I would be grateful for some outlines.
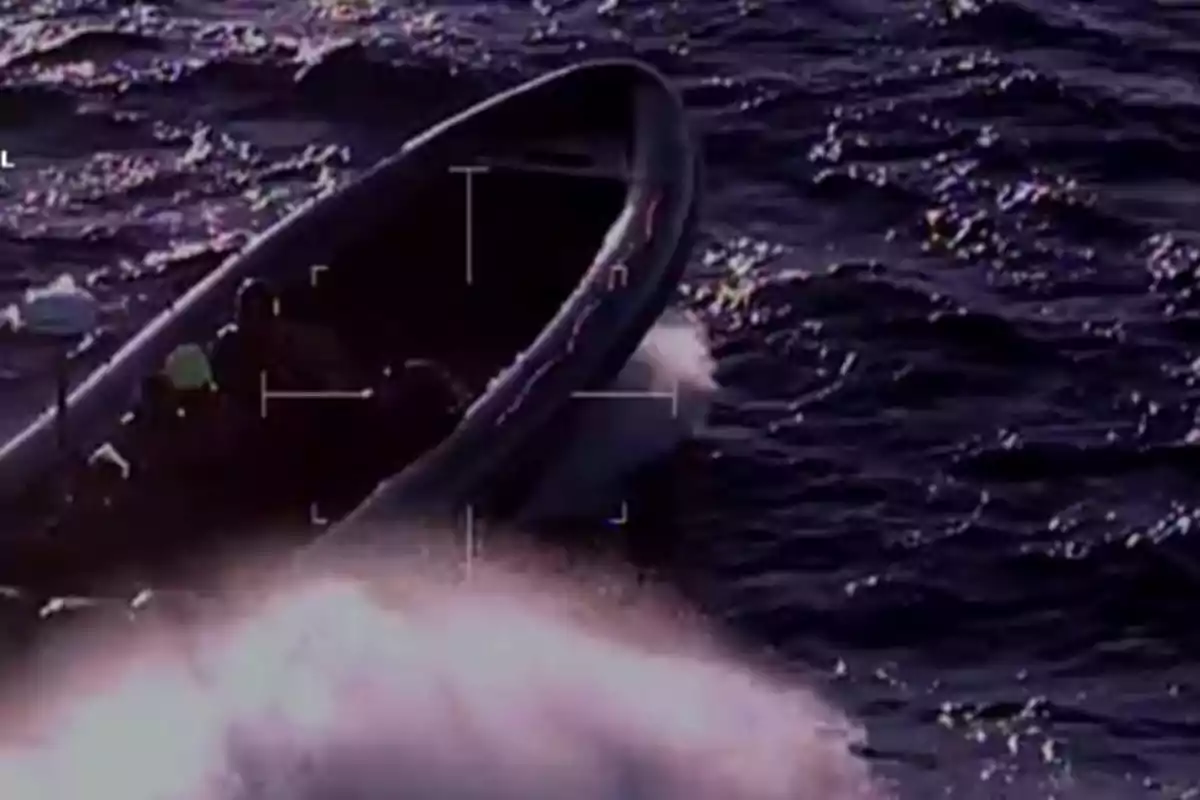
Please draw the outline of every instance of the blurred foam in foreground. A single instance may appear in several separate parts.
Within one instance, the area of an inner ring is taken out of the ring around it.
[[[5,687],[0,796],[8,800],[467,800],[608,800],[863,800],[882,796],[871,787],[866,765],[851,754],[853,726],[808,690],[730,654],[673,605],[609,574],[570,575],[544,557],[474,565],[470,582],[459,579],[455,561],[426,554],[420,560],[388,563],[384,580],[355,571],[351,577],[268,580],[260,574],[238,584],[272,588],[227,593],[219,613],[208,606],[175,623],[164,612],[102,635],[67,634]]]

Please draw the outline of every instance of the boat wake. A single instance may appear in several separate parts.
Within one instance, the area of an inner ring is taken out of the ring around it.
[[[711,405],[719,389],[706,329],[701,322],[682,313],[667,312],[647,334],[631,359],[609,389],[588,400],[572,438],[555,458],[555,467],[533,493],[518,518],[523,525],[567,518],[591,518],[612,512],[621,502],[623,483],[634,471],[671,453],[679,445],[697,434],[705,422]]]
[[[865,764],[850,754],[856,730],[811,692],[723,649],[677,606],[608,570],[570,574],[548,556],[513,550],[475,566],[467,582],[453,553],[437,554],[433,535],[425,555],[326,577],[230,580],[219,611],[211,598],[182,620],[162,603],[148,602],[133,629],[81,638],[65,633],[59,644],[28,664],[29,678],[10,680],[3,704],[0,796],[14,800],[284,800],[446,800],[566,800],[841,800],[878,798]],[[273,586],[246,595],[237,586]]]

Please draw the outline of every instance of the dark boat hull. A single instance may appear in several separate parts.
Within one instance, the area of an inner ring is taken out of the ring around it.
[[[383,483],[341,526],[345,531],[357,524],[417,516],[460,517],[468,508],[502,518],[515,510],[554,455],[554,433],[571,427],[579,394],[608,386],[670,301],[686,265],[697,220],[701,163],[687,130],[680,102],[658,77],[631,63],[613,62],[563,71],[538,82],[523,99],[535,107],[545,95],[579,93],[579,97],[614,96],[628,91],[631,100],[638,85],[650,94],[654,111],[648,112],[634,181],[623,213],[631,222],[617,234],[608,253],[600,253],[577,293],[494,391],[485,397],[461,429],[433,453]],[[655,233],[647,241],[638,229],[654,202]],[[590,88],[585,83],[625,84],[628,88]],[[563,98],[554,102],[583,109],[589,105]],[[464,121],[480,110],[471,110],[461,117]],[[514,117],[525,111],[513,105]]]
[[[505,237],[504,198],[494,198],[493,250],[472,256],[467,242],[467,272],[409,261],[404,239],[375,238],[392,249],[397,265],[375,257],[370,269],[345,267],[340,296],[335,264],[331,289],[343,310],[339,324],[354,327],[359,305],[391,296],[409,303],[392,319],[375,307],[375,327],[359,331],[381,349],[425,336],[429,348],[467,352],[467,360],[512,329],[527,329],[517,357],[494,375],[451,433],[401,471],[385,479],[337,528],[340,533],[404,516],[455,516],[468,506],[503,516],[537,478],[553,445],[544,437],[568,421],[577,393],[608,384],[667,305],[685,266],[697,212],[699,160],[678,98],[657,73],[634,61],[585,63],[542,77],[485,101],[415,137],[397,153],[345,187],[296,211],[196,285],[72,391],[68,405],[69,429],[75,450],[85,452],[102,444],[128,405],[140,377],[154,372],[180,343],[208,338],[247,278],[304,283],[319,265],[367,258],[362,231],[386,232],[422,212],[434,184],[444,187],[448,171],[465,186],[469,170],[483,193],[490,180],[508,175],[516,188],[519,172],[618,181],[624,200],[589,262],[562,265],[554,247],[558,231],[596,216],[589,193],[581,190],[577,216],[559,207],[553,229],[522,243]],[[61,464],[52,408],[0,449],[0,498],[14,496]],[[556,301],[545,320],[517,317],[524,293]],[[437,218],[438,241],[469,238],[460,222]],[[434,288],[429,303],[411,300],[423,284],[423,269]],[[510,204],[520,206],[524,190],[513,188]],[[449,290],[451,271],[467,288]],[[560,301],[551,295],[562,286],[574,287]],[[462,325],[469,312],[479,314],[478,324]],[[429,263],[443,258],[414,248]]]

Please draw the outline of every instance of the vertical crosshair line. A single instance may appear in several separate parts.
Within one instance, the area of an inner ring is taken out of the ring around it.
[[[472,286],[474,279],[474,175],[488,171],[488,167],[476,165],[450,166],[451,172],[464,174],[465,183],[465,217],[464,222],[465,228],[466,284]]]
[[[473,180],[473,174],[468,171],[465,178],[466,185],[465,190],[466,194],[465,213],[465,244],[466,252],[465,259],[466,281],[467,285],[472,285],[474,278],[474,255],[473,240],[474,226],[473,209],[474,203]]]
[[[465,577],[468,582],[471,580],[472,574],[474,550],[474,510],[472,505],[468,504],[465,508],[465,548],[466,552],[465,565]]]

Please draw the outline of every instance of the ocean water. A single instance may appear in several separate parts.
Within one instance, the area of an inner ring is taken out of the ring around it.
[[[1195,519],[1200,231],[1196,210],[1200,9],[1188,3],[947,0],[943,2],[702,0],[692,3],[425,3],[178,0],[166,3],[0,0],[0,143],[17,165],[0,176],[0,302],[66,271],[92,283],[106,305],[106,330],[79,359],[96,358],[232,249],[304,197],[367,166],[423,124],[502,86],[587,56],[638,54],[678,81],[705,141],[710,187],[704,234],[678,305],[704,320],[723,392],[697,445],[669,479],[687,500],[671,520],[671,557],[660,569],[715,629],[804,673],[803,687],[825,699],[746,730],[764,754],[781,734],[801,753],[827,714],[848,719],[866,736],[836,758],[849,774],[864,763],[901,798],[1187,798],[1200,791],[1197,601]],[[3,430],[12,430],[49,395],[40,359],[3,352]],[[784,783],[738,787],[748,797],[837,798],[815,760],[810,775],[759,771]],[[770,704],[776,688],[725,689],[700,682],[696,695]]]

